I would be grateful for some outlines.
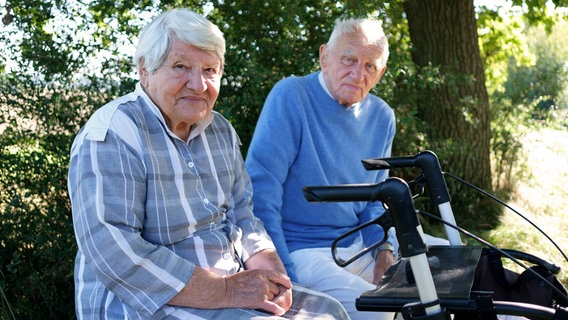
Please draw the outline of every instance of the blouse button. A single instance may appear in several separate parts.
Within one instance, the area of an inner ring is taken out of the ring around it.
[[[230,253],[227,252],[223,254],[223,258],[227,260],[231,259],[231,257]]]
[[[194,163],[192,162],[188,162],[187,164],[189,168],[193,168],[194,167]]]

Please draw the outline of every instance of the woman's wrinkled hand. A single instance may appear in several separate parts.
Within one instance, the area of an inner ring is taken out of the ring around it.
[[[289,278],[281,272],[270,270],[247,270],[225,277],[226,285],[226,290],[225,299],[227,307],[236,308],[245,308],[260,309],[271,313],[277,316],[283,315],[291,306],[292,297],[291,292],[292,284]]]

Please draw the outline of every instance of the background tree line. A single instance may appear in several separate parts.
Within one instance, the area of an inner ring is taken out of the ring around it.
[[[522,128],[538,123],[552,123],[566,127],[565,113],[568,99],[566,92],[568,44],[560,30],[567,27],[562,16],[548,10],[544,0],[511,0],[521,13],[474,6],[473,0],[451,1],[438,0],[340,1],[273,0],[269,1],[154,1],[98,0],[87,2],[68,0],[48,2],[24,0],[1,0],[0,71],[0,319],[73,319],[73,261],[76,250],[66,185],[69,149],[75,134],[93,111],[112,99],[133,89],[136,79],[130,58],[140,28],[155,14],[170,7],[184,6],[205,14],[224,31],[227,42],[226,66],[221,93],[215,108],[232,122],[242,139],[245,154],[265,97],[276,81],[286,76],[306,74],[318,69],[318,47],[327,40],[335,19],[342,16],[374,16],[382,20],[389,39],[391,53],[386,74],[374,91],[392,106],[397,116],[397,133],[392,155],[407,155],[430,149],[438,155],[443,169],[506,199],[515,182]],[[498,221],[500,210],[473,192],[450,182],[449,186],[458,222],[462,227],[479,232],[490,230]],[[411,178],[416,174],[411,170],[399,170],[391,174]],[[566,0],[555,0],[554,4],[560,7],[568,5]]]

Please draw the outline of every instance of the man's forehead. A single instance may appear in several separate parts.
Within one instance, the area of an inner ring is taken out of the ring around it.
[[[346,40],[345,42],[339,42],[337,48],[337,53],[344,56],[358,56],[363,55],[371,59],[380,59],[382,54],[381,48],[377,45],[373,43],[364,43],[357,41]]]
[[[379,42],[379,38],[375,37],[371,34],[359,32],[348,32],[337,38],[337,45],[346,45],[363,46],[374,47],[375,49],[380,51]]]

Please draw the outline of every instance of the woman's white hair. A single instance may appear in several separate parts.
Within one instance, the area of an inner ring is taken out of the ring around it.
[[[379,47],[381,51],[381,60],[384,65],[386,65],[389,54],[389,50],[388,41],[381,24],[381,21],[369,18],[352,18],[344,19],[340,18],[335,21],[335,25],[326,47],[332,48],[336,45],[337,41],[344,36],[355,32],[364,34],[368,42]]]
[[[139,36],[138,43],[133,59],[133,63],[138,67],[143,63],[145,69],[149,72],[155,71],[162,63],[169,52],[173,37],[207,52],[214,53],[220,60],[222,68],[224,64],[225,42],[223,34],[218,27],[201,15],[188,9],[172,9],[159,15],[143,29]]]

